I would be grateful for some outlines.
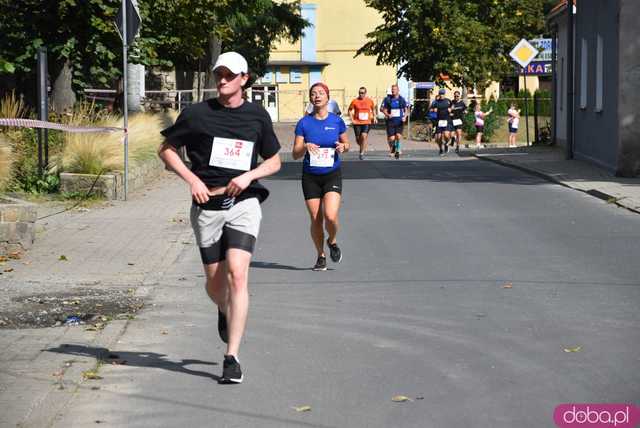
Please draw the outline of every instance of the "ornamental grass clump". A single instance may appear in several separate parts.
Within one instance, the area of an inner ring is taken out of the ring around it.
[[[8,140],[0,133],[0,191],[5,190],[7,186],[11,179],[11,175],[13,159],[12,153],[11,146]]]
[[[65,146],[62,163],[64,171],[89,174],[98,174],[111,171],[122,171],[124,167],[124,156],[123,133],[117,131],[106,133],[70,133],[65,136]],[[156,156],[156,150],[161,141],[160,131],[164,128],[162,119],[158,114],[141,113],[131,116],[129,122],[129,158],[132,165],[150,158]],[[122,127],[122,119],[114,116],[105,114],[92,123],[77,122],[73,124],[88,126]]]

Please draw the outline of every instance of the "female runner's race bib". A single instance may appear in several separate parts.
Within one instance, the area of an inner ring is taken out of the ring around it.
[[[391,117],[401,117],[401,109],[391,109]]]
[[[310,161],[310,166],[315,167],[333,167],[334,163],[335,149],[333,148],[319,148],[317,155],[309,151]]]
[[[254,142],[249,141],[217,137],[214,137],[209,165],[217,167],[240,170],[247,171],[251,169],[251,164]]]
[[[359,112],[358,115],[358,119],[361,121],[365,121],[369,120],[369,113],[367,112]]]
[[[438,127],[443,128],[448,126],[448,121],[446,120],[439,120],[438,123]]]
[[[454,126],[457,126],[462,125],[462,120],[460,119],[454,119],[452,122]]]

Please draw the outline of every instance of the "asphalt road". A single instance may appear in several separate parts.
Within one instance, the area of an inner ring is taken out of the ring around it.
[[[53,425],[59,427],[115,426],[140,427],[511,427],[528,428],[553,427],[553,409],[560,403],[608,402],[637,403],[640,399],[640,262],[640,216],[583,194],[516,171],[479,160],[453,157],[441,159],[427,152],[398,161],[375,155],[364,162],[344,162],[344,198],[339,239],[345,259],[325,272],[309,271],[315,259],[299,182],[299,164],[286,164],[278,176],[265,182],[273,194],[265,204],[262,230],[250,275],[251,304],[249,325],[240,357],[246,381],[240,386],[218,385],[223,349],[215,328],[216,312],[205,296],[197,250],[189,245],[153,292],[153,303],[131,325],[110,351],[128,362],[124,365],[104,365],[99,386],[83,385]],[[404,395],[412,401],[392,402],[395,395]],[[295,406],[311,406],[311,412],[296,412]],[[89,351],[81,346],[66,353]]]

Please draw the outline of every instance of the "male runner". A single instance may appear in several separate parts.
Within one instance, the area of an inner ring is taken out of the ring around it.
[[[467,107],[463,100],[460,99],[460,92],[455,90],[454,95],[454,99],[452,103],[451,113],[452,119],[452,124],[454,132],[455,146],[455,152],[459,154],[459,148],[462,136],[462,131],[464,116],[466,112]]]
[[[356,140],[359,146],[359,159],[364,160],[367,147],[368,132],[372,123],[377,123],[377,121],[374,102],[366,96],[367,92],[366,87],[360,87],[358,93],[358,97],[351,101],[348,110],[348,112],[352,121]]]
[[[280,169],[279,142],[274,132],[270,116],[260,104],[247,102],[242,98],[243,90],[249,79],[248,64],[239,53],[229,52],[220,55],[213,68],[219,97],[194,104],[184,109],[174,124],[161,132],[166,139],[159,149],[160,158],[190,186],[192,195],[191,220],[206,276],[206,292],[218,307],[218,331],[222,340],[227,344],[220,383],[242,383],[243,377],[238,358],[240,344],[245,328],[249,304],[248,283],[249,265],[259,231],[261,216],[260,203],[268,197],[269,191],[256,180],[276,173]],[[184,145],[192,164],[190,171],[179,157],[177,150]],[[257,163],[258,155],[265,161]]]
[[[451,101],[444,96],[446,92],[444,88],[439,89],[439,90],[436,98],[431,105],[430,110],[437,113],[436,142],[439,148],[439,153],[441,156],[447,153],[448,149],[451,127],[450,119],[451,107]]]
[[[386,129],[390,151],[390,156],[399,159],[401,154],[401,141],[403,129],[403,125],[406,120],[408,112],[408,105],[405,99],[399,95],[399,88],[397,84],[391,85],[391,95],[388,95],[382,102],[381,109],[386,119]]]

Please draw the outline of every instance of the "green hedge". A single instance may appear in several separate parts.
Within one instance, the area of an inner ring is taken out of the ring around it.
[[[500,98],[497,102],[499,114],[505,116],[509,107],[511,102],[515,102],[517,106],[521,111],[521,114],[524,114],[525,108],[525,93],[527,96],[527,107],[530,116],[533,116],[534,112],[534,97],[537,98],[538,106],[538,116],[552,116],[552,97],[550,92],[545,90],[537,90],[533,95],[530,93],[526,94],[524,90],[520,90],[517,95],[512,91],[507,91],[501,94]]]
[[[488,142],[494,134],[496,129],[500,126],[500,119],[502,115],[498,111],[499,105],[492,96],[488,101],[483,101],[481,104],[481,110],[486,113],[491,109],[492,113],[486,116],[484,120],[484,131],[482,137],[482,142]],[[468,140],[472,140],[476,138],[475,118],[475,114],[474,116],[476,102],[472,101],[469,106],[463,122],[463,130]]]

